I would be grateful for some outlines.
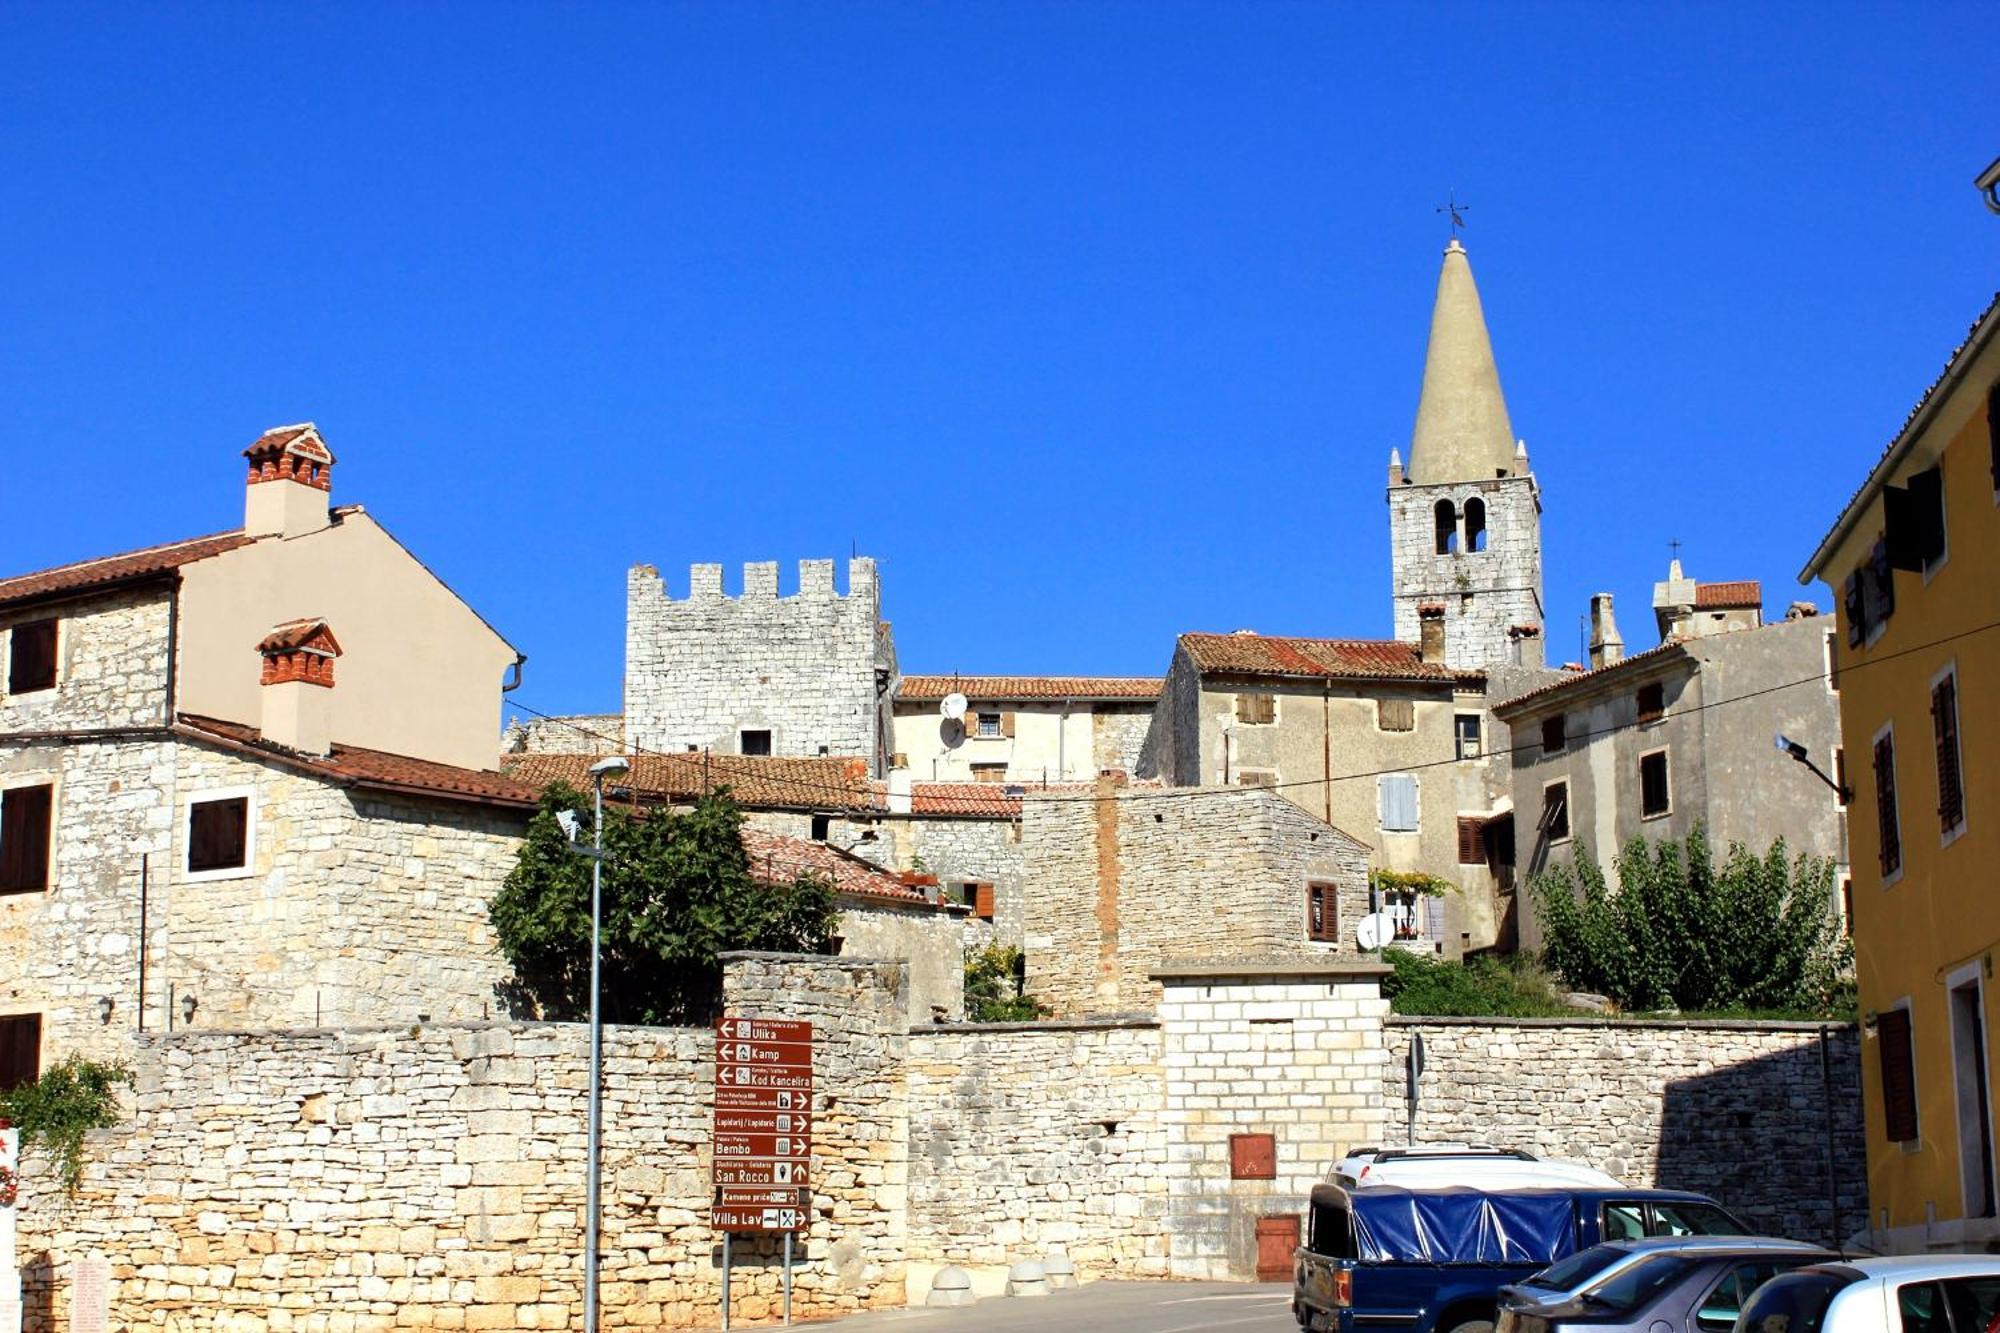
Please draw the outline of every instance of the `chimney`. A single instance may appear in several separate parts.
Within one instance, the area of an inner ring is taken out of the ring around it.
[[[1610,665],[1622,660],[1624,646],[1616,625],[1613,610],[1613,598],[1611,593],[1597,593],[1592,596],[1590,606],[1591,633],[1589,647],[1590,665],[1593,669]]]
[[[307,535],[330,526],[330,474],[334,459],[311,422],[269,429],[243,452],[248,464],[244,534],[254,537],[275,535],[285,539]]]
[[[1423,603],[1418,606],[1419,626],[1418,656],[1422,662],[1443,664],[1445,657],[1445,606],[1441,603]]]
[[[305,755],[324,756],[330,752],[335,659],[343,652],[323,619],[303,619],[279,625],[257,645],[263,660],[261,680],[261,733],[264,740]]]

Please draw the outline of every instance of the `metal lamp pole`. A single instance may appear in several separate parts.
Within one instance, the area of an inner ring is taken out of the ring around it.
[[[604,783],[607,777],[627,772],[629,765],[623,757],[610,757],[591,765],[594,790],[593,844],[587,850],[573,843],[571,847],[592,860],[589,1032],[590,1045],[587,1132],[587,1155],[584,1314],[584,1333],[595,1333],[598,1328],[598,1283],[600,1212],[600,1162],[602,1107],[602,1025],[600,995],[601,891]]]

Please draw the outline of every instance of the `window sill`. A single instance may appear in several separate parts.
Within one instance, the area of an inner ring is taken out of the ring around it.
[[[193,884],[215,882],[227,880],[253,878],[256,872],[253,868],[246,866],[203,871],[184,871],[180,882],[184,884]]]
[[[47,897],[49,892],[48,886],[23,888],[0,888],[0,901],[15,898]]]
[[[1896,870],[1882,877],[1880,887],[1885,890],[1893,887],[1901,881],[1904,876],[1904,868],[1900,865]]]
[[[1651,813],[1642,812],[1641,817],[1642,822],[1651,822],[1669,818],[1672,813],[1671,807],[1670,809]]]
[[[0,691],[0,703],[7,703],[16,700],[31,700],[56,694],[62,682],[58,681],[47,686],[18,691]]]
[[[1949,847],[1965,835],[1968,825],[1968,821],[1962,817],[1957,824],[1950,829],[1943,832],[1940,839],[1940,849]]]

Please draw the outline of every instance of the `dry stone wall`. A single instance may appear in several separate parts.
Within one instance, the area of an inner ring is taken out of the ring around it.
[[[1419,1138],[1485,1141],[1587,1163],[1635,1185],[1692,1189],[1715,1196],[1764,1232],[1804,1240],[1842,1239],[1868,1224],[1857,1034],[1851,1026],[1775,1023],[1665,1023],[1390,1019],[1385,1097],[1397,1109],[1403,1104],[1405,1062],[1412,1035],[1422,1035],[1428,1065],[1420,1083]],[[1836,1235],[1828,1184],[1829,1142],[1840,1220]],[[1404,1141],[1401,1109],[1392,1122],[1391,1142]]]
[[[12,626],[29,621],[58,618],[58,681],[53,689],[10,696],[0,687],[0,732],[162,725],[167,721],[166,687],[172,630],[172,594],[160,587],[113,594],[87,600],[0,614],[0,685],[4,685]]]

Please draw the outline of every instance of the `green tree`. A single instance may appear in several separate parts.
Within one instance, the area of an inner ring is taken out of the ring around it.
[[[1557,866],[1531,879],[1528,892],[1540,914],[1545,941],[1542,961],[1575,987],[1604,994],[1628,1009],[1732,1010],[1834,1012],[1843,1002],[1852,949],[1833,911],[1834,871],[1831,860],[1790,855],[1781,838],[1761,857],[1734,843],[1718,869],[1705,830],[1698,825],[1685,841],[1633,839],[1617,860],[1617,887],[1613,888],[1587,847],[1579,844],[1574,867]]]
[[[706,1023],[719,1014],[722,988],[720,953],[740,949],[824,953],[838,917],[832,886],[822,877],[804,873],[783,884],[757,883],[740,837],[742,814],[724,788],[684,812],[606,810],[603,833],[602,1006],[606,1021],[658,1025]],[[490,909],[499,944],[515,972],[506,996],[518,1011],[558,1021],[579,1021],[588,1015],[590,951],[590,860],[571,851],[555,817],[563,809],[577,812],[587,842],[593,818],[588,797],[556,783],[545,791],[518,860]]]
[[[1032,1021],[1045,1016],[1048,1012],[1042,1004],[1022,991],[1021,982],[1023,954],[1019,948],[995,944],[968,953],[965,964],[965,1000],[968,1019],[974,1022]]]

